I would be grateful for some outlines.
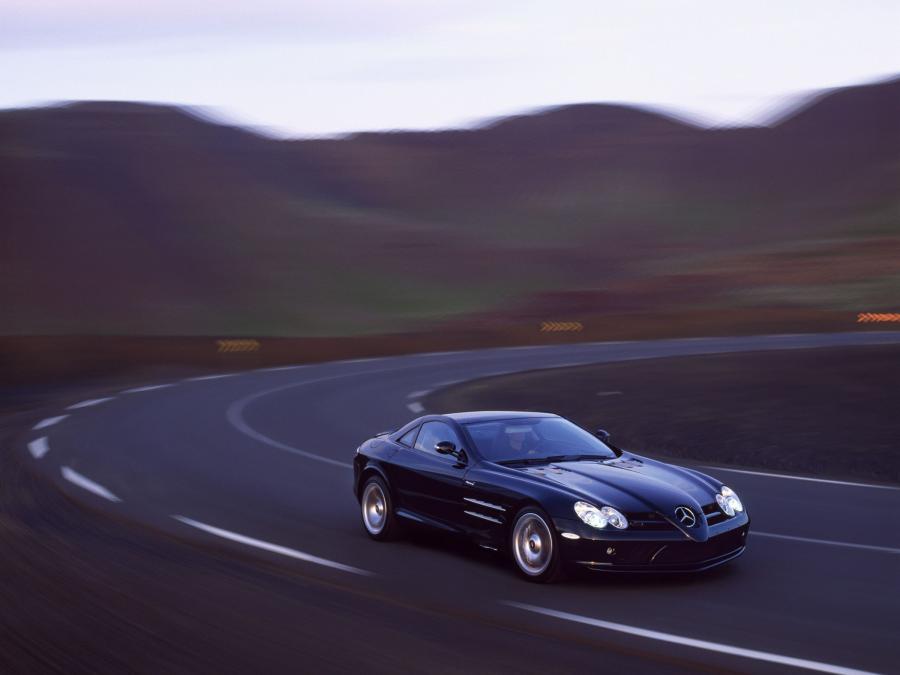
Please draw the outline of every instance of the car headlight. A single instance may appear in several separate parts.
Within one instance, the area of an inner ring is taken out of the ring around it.
[[[735,492],[724,485],[716,496],[716,501],[722,511],[728,516],[732,516],[744,510],[742,503]]]
[[[579,518],[588,525],[603,530],[608,524],[618,529],[626,529],[628,526],[628,522],[624,515],[614,508],[607,506],[599,508],[587,502],[579,501],[574,504],[574,509]]]

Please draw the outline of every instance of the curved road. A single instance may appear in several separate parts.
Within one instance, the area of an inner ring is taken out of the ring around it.
[[[296,633],[319,638],[334,670],[374,655],[376,670],[398,670],[384,655],[410,653],[406,667],[419,671],[573,669],[659,671],[710,669],[744,672],[782,672],[793,667],[824,672],[889,671],[900,663],[897,634],[900,623],[900,490],[893,487],[812,480],[710,469],[738,491],[751,513],[754,527],[746,555],[736,563],[708,574],[662,578],[587,577],[543,588],[521,581],[495,556],[419,535],[390,545],[372,542],[363,533],[351,489],[350,460],[355,446],[375,432],[395,428],[422,411],[420,400],[428,391],[458,381],[514,371],[597,362],[755,350],[899,343],[900,333],[880,332],[668,340],[532,347],[416,355],[279,368],[151,384],[71,403],[36,424],[23,440],[23,455],[74,499],[205,548],[215,547],[252,564],[292,566],[303,580],[290,602],[309,602],[319,608],[338,597],[349,634],[338,640],[327,625],[296,625]],[[395,628],[369,632],[364,626],[380,613],[394,617]],[[350,597],[377,608],[360,609]],[[246,619],[266,624],[266,615]]]

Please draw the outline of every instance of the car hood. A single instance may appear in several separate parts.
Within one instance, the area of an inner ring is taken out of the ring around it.
[[[699,472],[628,454],[618,458],[604,461],[591,460],[569,461],[519,468],[522,472],[566,487],[599,505],[610,505],[625,513],[658,512],[689,537],[697,541],[705,541],[708,537],[708,530],[702,507],[715,502],[715,494],[720,486]],[[693,527],[686,526],[676,515],[676,509],[681,506],[688,507],[695,514],[696,522]]]

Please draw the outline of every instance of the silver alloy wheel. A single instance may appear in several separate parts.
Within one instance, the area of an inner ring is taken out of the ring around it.
[[[361,502],[362,514],[365,526],[370,533],[374,535],[378,534],[384,529],[387,519],[387,500],[381,487],[378,483],[373,481],[368,484],[365,488]]]
[[[547,570],[552,559],[553,553],[553,541],[551,532],[546,522],[538,514],[530,512],[521,516],[515,525],[512,538],[513,542],[514,557],[520,569],[529,576],[538,576]]]

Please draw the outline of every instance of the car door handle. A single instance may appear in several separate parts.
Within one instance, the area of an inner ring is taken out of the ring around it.
[[[465,484],[469,486],[475,486],[475,482],[468,480],[464,480]]]

